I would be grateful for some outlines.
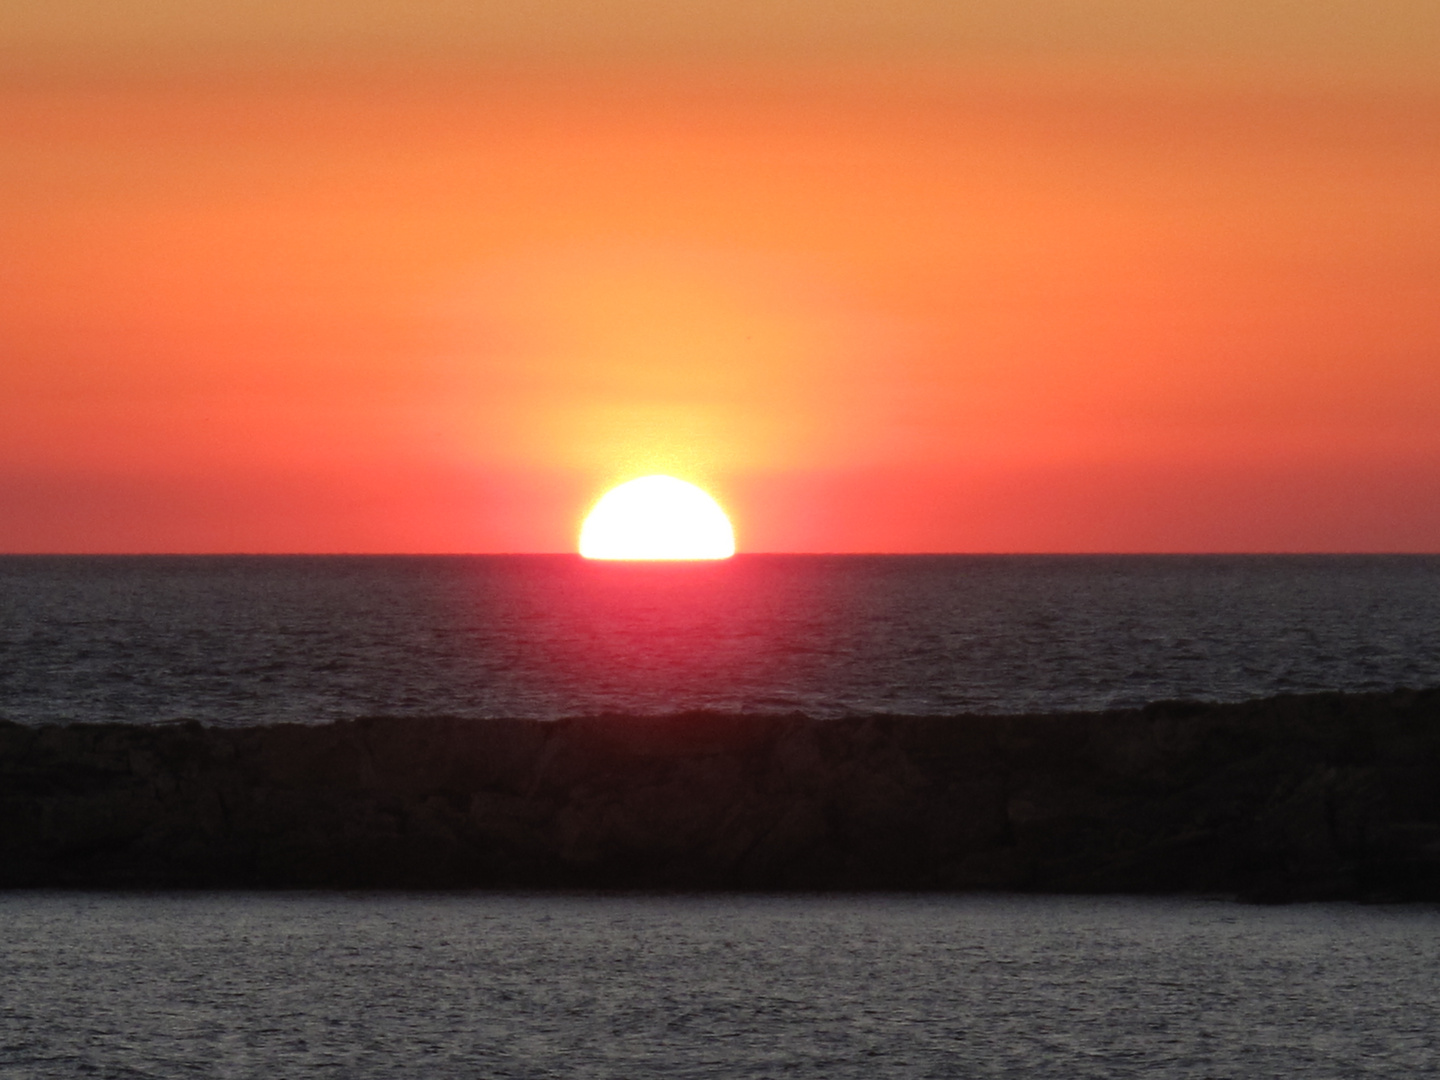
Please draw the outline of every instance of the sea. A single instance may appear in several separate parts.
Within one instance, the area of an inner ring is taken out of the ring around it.
[[[1432,904],[1251,906],[1216,898],[977,895],[739,895],[526,893],[90,892],[0,891],[0,1080],[107,1078],[654,1078],[1013,1078],[1017,1080],[1440,1077],[1440,909]],[[25,724],[198,722],[218,726],[325,722],[360,716],[558,717],[715,710],[836,717],[870,713],[945,715],[1112,709],[1168,699],[1226,701],[1319,690],[1374,691],[1440,685],[1440,556],[777,556],[749,555],[714,564],[600,564],[569,557],[0,557],[0,718]]]
[[[140,724],[193,720],[215,726],[325,722],[362,716],[557,717],[709,710],[810,715],[1012,713],[1113,709],[1172,699],[1227,701],[1322,690],[1368,691],[1440,685],[1440,556],[875,556],[745,555],[713,563],[613,563],[560,555],[422,557],[0,557],[0,718],[27,724],[119,721]]]
[[[1125,1080],[1416,1078],[1440,1073],[1440,919],[1432,908],[1325,905],[1249,907],[1200,899],[997,896],[649,896],[462,894],[0,894],[0,1078],[423,1078],[427,1080],[683,1080],[687,1078]]]

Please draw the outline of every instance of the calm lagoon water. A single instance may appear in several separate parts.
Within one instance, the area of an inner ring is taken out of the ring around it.
[[[738,1078],[1011,1077],[1026,1080],[1102,1078],[1418,1077],[1440,1074],[1440,912],[1431,908],[1249,907],[1191,899],[881,896],[853,897],[215,894],[167,895],[0,893],[0,1078],[333,1076],[351,1078]]]
[[[566,556],[486,557],[0,557],[0,717],[28,723],[115,720],[140,723],[192,718],[216,725],[324,721],[369,714],[548,717],[618,712],[799,710],[820,717],[872,712],[935,714],[1099,709],[1173,698],[1231,700],[1310,690],[1379,690],[1440,684],[1440,556],[1005,557],[927,556],[741,556],[723,563],[679,565],[597,564]]]

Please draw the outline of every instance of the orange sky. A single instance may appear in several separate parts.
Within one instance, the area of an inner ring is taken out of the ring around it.
[[[0,32],[0,551],[572,551],[581,514],[608,484],[662,470],[705,484],[731,510],[742,551],[1440,551],[1440,31],[1434,4],[1017,0],[1007,3],[533,3],[302,3],[100,3],[12,1]]]

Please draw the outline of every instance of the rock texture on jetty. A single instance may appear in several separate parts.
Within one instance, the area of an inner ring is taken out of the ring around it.
[[[1235,705],[1164,703],[1135,711],[1047,716],[872,717],[837,720],[695,714],[658,718],[613,716],[552,722],[374,718],[330,725],[214,729],[194,725],[0,726],[0,886],[167,887],[561,887],[721,889],[997,889],[1128,892],[1200,891],[1275,900],[1440,898],[1440,690],[1389,694],[1293,696]]]

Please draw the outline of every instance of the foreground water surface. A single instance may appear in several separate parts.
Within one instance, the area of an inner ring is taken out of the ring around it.
[[[374,714],[535,717],[684,711],[802,711],[818,718],[877,712],[921,714],[1089,710],[1178,698],[1226,701],[1319,690],[1362,691],[1440,685],[1440,556],[761,556],[706,564],[605,564],[564,556],[408,557],[0,557],[0,717],[27,723],[87,721],[153,722],[189,718],[224,726],[286,721],[311,723]]]
[[[0,893],[0,1078],[301,1076],[469,1078],[906,1077],[1125,1078],[1422,1076],[1440,1073],[1440,911],[1419,907],[1304,906],[1263,909],[1202,900],[983,896],[710,896],[209,894],[155,895]]]

